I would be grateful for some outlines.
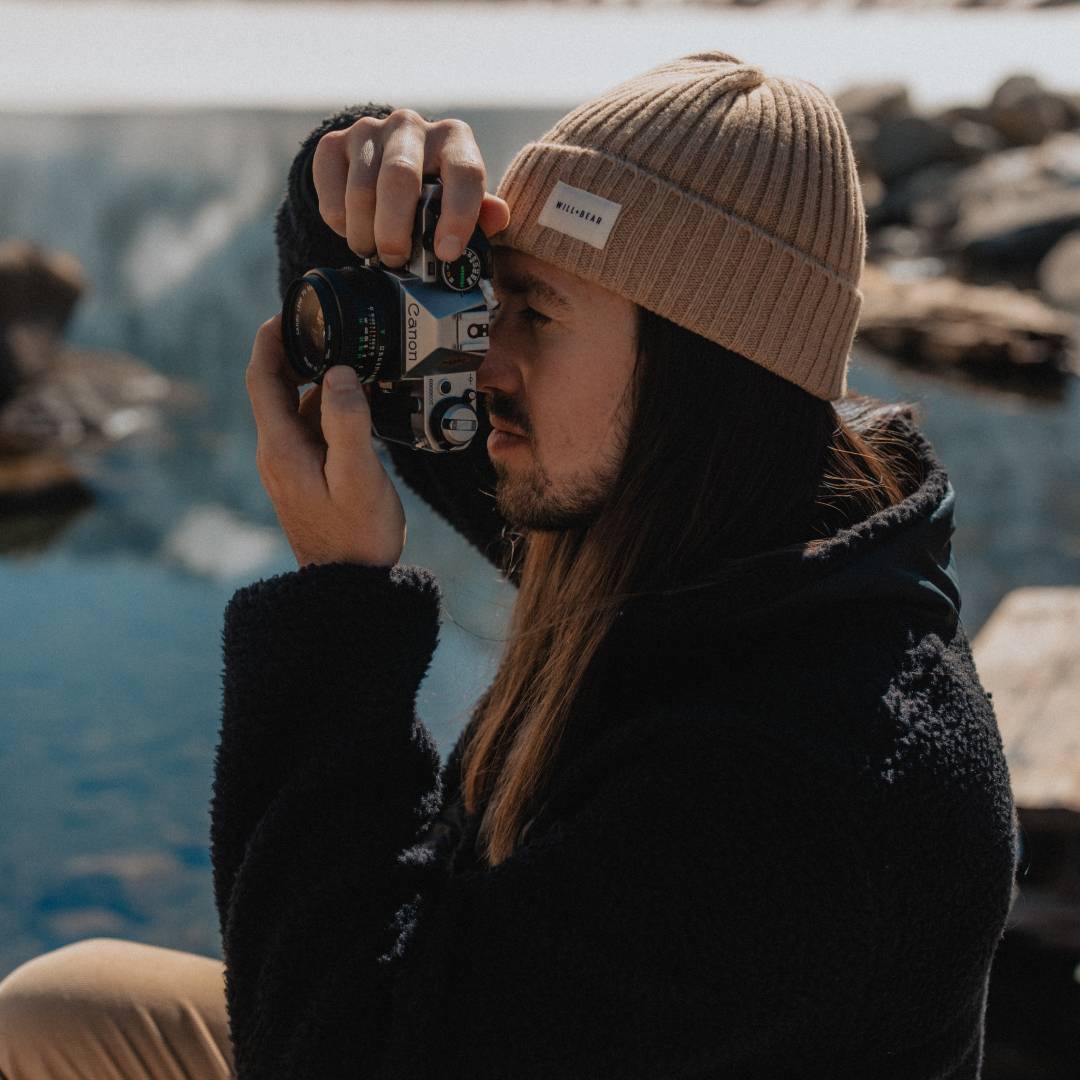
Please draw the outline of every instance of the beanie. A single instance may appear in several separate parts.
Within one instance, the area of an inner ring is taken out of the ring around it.
[[[525,145],[509,164],[496,193],[510,205],[510,225],[490,240],[517,249],[607,289],[741,355],[827,401],[845,396],[848,360],[863,297],[858,287],[865,258],[865,215],[853,152],[839,109],[829,95],[802,79],[771,76],[727,53],[712,51],[685,56],[650,69],[571,111],[543,136]]]

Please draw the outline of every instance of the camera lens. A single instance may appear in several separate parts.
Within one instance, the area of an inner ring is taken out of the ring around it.
[[[394,288],[382,273],[366,267],[320,268],[309,271],[290,285],[283,307],[283,338],[287,357],[296,371],[305,378],[316,379],[330,366],[346,364],[355,368],[361,380],[369,381],[379,376],[386,360],[397,355],[399,316]],[[394,373],[384,373],[383,377],[394,377]]]
[[[303,336],[304,355],[315,356],[324,355],[326,346],[325,321],[322,307],[314,287],[306,281],[298,294],[297,303],[300,329]]]

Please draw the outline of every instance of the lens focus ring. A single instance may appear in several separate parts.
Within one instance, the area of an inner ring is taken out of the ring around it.
[[[283,308],[284,348],[291,364],[301,376],[316,379],[329,367],[340,364],[352,366],[362,380],[369,381],[377,377],[392,378],[396,375],[384,371],[389,359],[397,355],[398,320],[394,289],[383,272],[368,267],[322,268],[311,270],[290,285]]]

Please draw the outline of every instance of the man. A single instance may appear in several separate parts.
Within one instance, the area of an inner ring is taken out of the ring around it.
[[[225,949],[231,1032],[240,1076],[684,1077],[978,1077],[987,979],[1011,897],[1016,825],[999,735],[963,631],[950,549],[952,485],[903,410],[852,410],[844,398],[866,238],[851,144],[835,106],[820,90],[713,51],[665,63],[578,108],[518,154],[492,197],[470,131],[458,121],[429,122],[409,110],[353,110],[322,125],[298,155],[278,223],[282,286],[305,269],[377,252],[390,266],[403,263],[422,172],[439,172],[446,188],[435,252],[449,259],[477,221],[494,239],[498,309],[478,378],[495,429],[463,454],[426,455],[391,446],[396,471],[496,564],[507,526],[524,537],[524,559],[507,569],[521,587],[501,668],[443,769],[413,703],[437,636],[437,587],[427,571],[398,565],[406,527],[399,498],[373,447],[366,396],[350,368],[335,368],[300,400],[272,317],[259,331],[247,377],[259,430],[259,469],[299,563],[298,571],[240,590],[226,612],[225,703],[213,806],[214,875]]]
[[[258,333],[247,377],[259,430],[259,469],[298,559],[298,569],[238,590],[226,610],[224,701],[211,811],[214,885],[223,938],[225,1001],[216,961],[124,942],[90,941],[36,959],[6,979],[0,995],[0,1066],[8,1077],[51,1074],[44,1061],[123,1076],[119,1061],[167,1061],[185,1074],[272,1078],[849,1078],[977,1080],[981,1068],[989,968],[1009,910],[1015,865],[1016,818],[996,719],[970,658],[951,551],[953,486],[907,411],[844,396],[865,240],[857,177],[843,122],[823,92],[714,51],[667,62],[578,108],[515,157],[494,197],[486,195],[472,135],[458,122],[429,123],[410,111],[360,109],[329,119],[300,148],[277,225],[282,279],[373,251],[401,262],[421,170],[438,169],[448,198],[436,250],[480,225],[494,234],[499,308],[479,378],[496,430],[463,453],[425,454],[390,446],[396,472],[520,586],[502,664],[444,766],[413,705],[438,633],[438,587],[428,571],[399,565],[405,526],[399,499],[372,446],[366,397],[348,368],[336,368],[300,401],[271,318]],[[499,542],[510,527],[522,538],[508,565]]]

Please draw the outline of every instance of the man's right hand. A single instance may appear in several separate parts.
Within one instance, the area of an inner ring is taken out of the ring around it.
[[[442,203],[435,238],[435,254],[446,262],[458,257],[478,223],[488,237],[508,227],[510,214],[507,202],[486,191],[486,169],[470,126],[457,118],[430,122],[411,109],[396,109],[384,119],[362,117],[346,129],[328,132],[319,140],[312,161],[312,174],[322,218],[332,230],[344,237],[357,256],[377,255],[384,265],[401,268],[408,259],[415,216],[423,175],[438,175],[443,183]]]

